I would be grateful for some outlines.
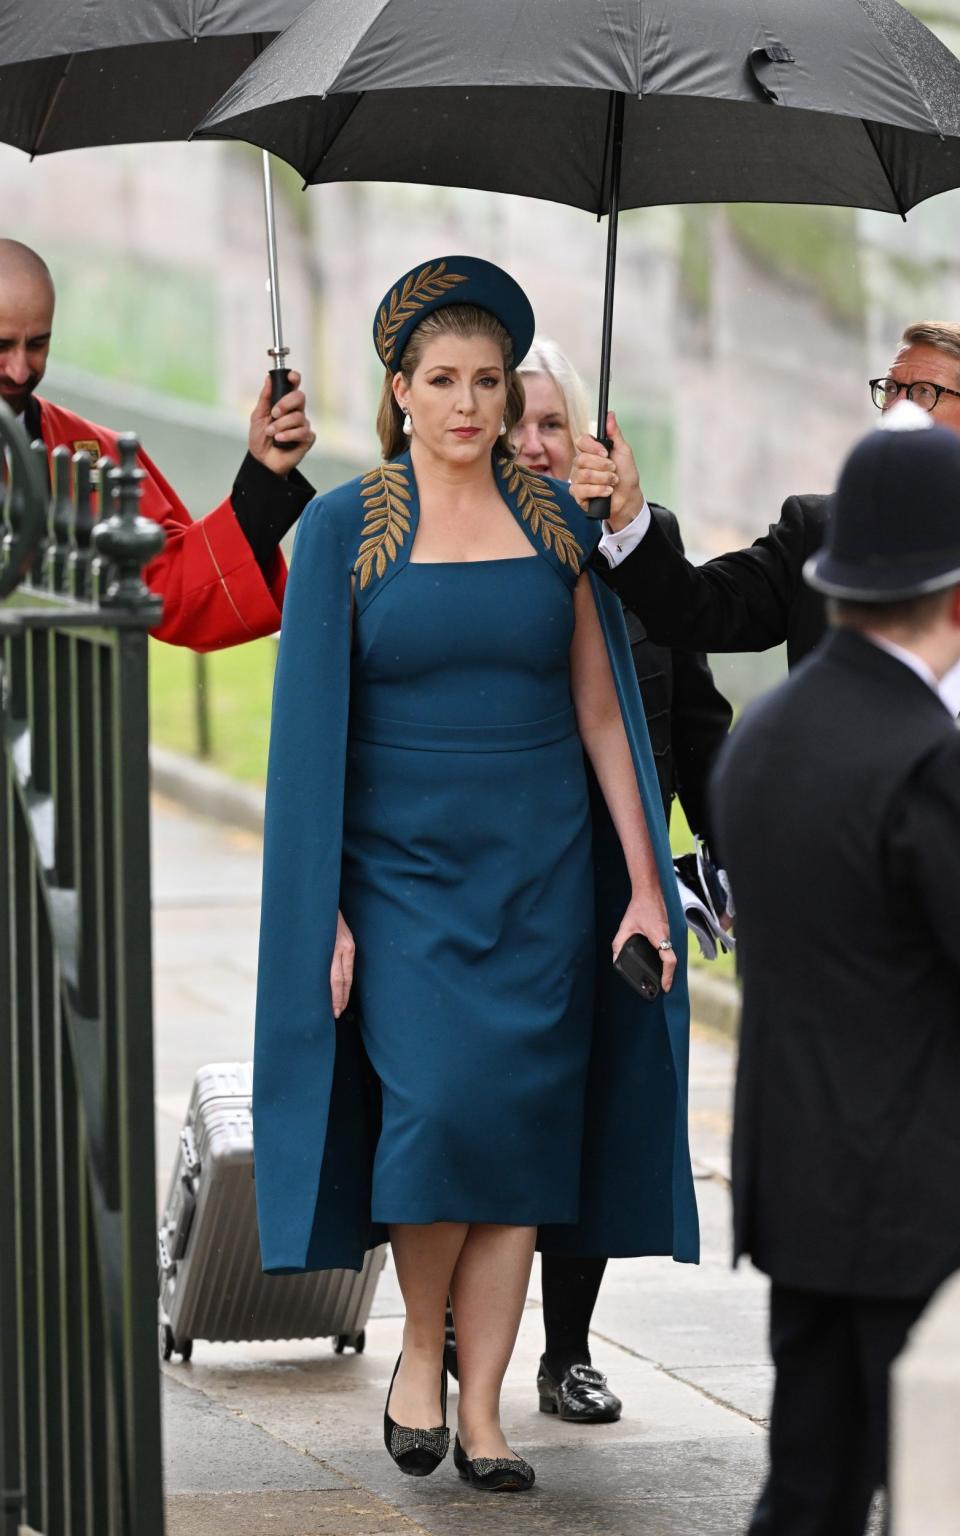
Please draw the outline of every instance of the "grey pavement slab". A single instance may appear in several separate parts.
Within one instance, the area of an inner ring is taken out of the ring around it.
[[[449,1462],[428,1480],[404,1478],[382,1448],[382,1411],[401,1336],[402,1302],[390,1264],[381,1280],[362,1356],[336,1356],[327,1341],[219,1345],[196,1341],[192,1363],[164,1366],[170,1535],[378,1536],[386,1530],[430,1536],[481,1536],[495,1527],[516,1536],[734,1536],[743,1529],[764,1472],[770,1367],[765,1338],[766,1282],[747,1267],[731,1270],[729,1195],[725,1179],[734,1057],[727,1041],[697,1030],[691,1052],[691,1138],[703,1235],[703,1260],[698,1268],[655,1258],[612,1262],[601,1293],[591,1343],[595,1362],[625,1401],[623,1419],[609,1426],[569,1426],[538,1412],[534,1375],[543,1343],[537,1265],[504,1393],[504,1423],[511,1442],[537,1466],[538,1484],[530,1494],[499,1500],[466,1489]],[[158,1181],[164,1191],[195,1070],[206,1061],[249,1058],[252,1044],[261,848],[258,839],[157,802],[154,814]],[[451,1391],[451,1421],[455,1424],[456,1390]]]
[[[264,1492],[272,1490],[344,1489],[346,1480],[253,1424],[236,1402],[221,1400],[184,1386],[168,1373],[163,1382],[163,1426],[167,1493],[172,1494],[219,1494],[227,1492]]]
[[[381,1500],[360,1490],[333,1492],[275,1492],[267,1494],[174,1495],[166,1500],[166,1536],[395,1536],[417,1536],[423,1529]]]

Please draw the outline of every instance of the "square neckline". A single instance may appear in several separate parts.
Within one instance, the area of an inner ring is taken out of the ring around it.
[[[509,563],[523,563],[529,560],[535,560],[539,558],[538,551],[534,549],[528,554],[514,556],[492,557],[475,560],[445,561],[425,561],[415,560],[411,554],[406,566],[421,566],[427,568],[443,568],[482,565],[499,565]]]

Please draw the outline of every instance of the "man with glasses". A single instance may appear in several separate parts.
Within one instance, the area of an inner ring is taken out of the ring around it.
[[[570,488],[581,504],[599,494],[611,499],[607,527],[618,535],[593,556],[594,568],[643,621],[653,642],[674,648],[710,652],[761,651],[785,642],[791,668],[819,642],[828,627],[824,599],[802,580],[803,565],[823,544],[831,497],[820,495],[791,496],[784,504],[779,522],[749,548],[722,555],[698,567],[690,563],[668,542],[645,502],[633,454],[612,417],[609,424],[613,447],[610,457],[592,437],[580,438]],[[870,381],[871,398],[882,412],[904,398],[930,413],[935,424],[960,433],[960,323],[921,322],[907,327],[887,375]],[[955,714],[960,712],[960,673],[947,683]]]

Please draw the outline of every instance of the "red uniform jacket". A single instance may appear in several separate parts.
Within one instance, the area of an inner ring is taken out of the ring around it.
[[[151,632],[159,639],[201,651],[215,650],[273,633],[278,629],[287,568],[279,548],[268,581],[238,523],[229,497],[199,521],[193,520],[181,500],[142,450],[137,458],[147,477],[142,483],[141,514],[161,524],[167,537],[163,551],[147,566],[143,576],[150,589],[164,598],[162,622]],[[87,451],[94,460],[105,453],[118,460],[117,434],[39,397],[43,439],[49,453],[62,444],[74,451]]]

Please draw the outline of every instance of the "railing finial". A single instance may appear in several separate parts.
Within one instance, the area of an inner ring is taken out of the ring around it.
[[[46,526],[47,493],[46,488],[45,449],[31,451],[22,428],[4,402],[0,401],[0,463],[9,466],[2,475],[6,482],[4,501],[3,536],[0,548],[0,599],[10,595],[25,577],[43,543]]]
[[[56,594],[64,591],[73,515],[73,472],[71,450],[65,446],[58,446],[52,454],[53,484],[48,517],[48,540],[44,568],[45,585]]]
[[[123,434],[119,439],[120,465],[110,469],[106,476],[108,490],[101,493],[102,504],[109,500],[114,506],[105,521],[102,516],[93,529],[93,541],[98,555],[112,566],[108,587],[100,598],[101,606],[140,610],[160,607],[160,601],[151,593],[142,580],[142,569],[163,549],[164,533],[158,523],[138,516],[142,482],[147,473],[138,464],[139,442],[133,434]]]

